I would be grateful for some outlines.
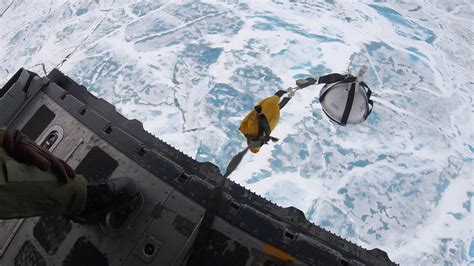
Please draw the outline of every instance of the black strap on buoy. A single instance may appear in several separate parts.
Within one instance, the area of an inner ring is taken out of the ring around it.
[[[360,84],[365,90],[366,88],[366,94],[368,101],[368,103],[370,107],[367,113],[366,118],[369,116],[373,109],[374,101],[370,98],[372,94],[372,92],[366,83],[362,82]]]
[[[345,108],[343,114],[341,121],[341,125],[346,125],[348,119],[351,111],[354,99],[356,83],[352,83],[349,92],[346,102]]]

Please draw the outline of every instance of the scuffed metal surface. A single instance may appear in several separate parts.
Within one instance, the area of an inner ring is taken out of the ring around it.
[[[110,264],[109,263],[107,257],[99,250],[89,241],[84,237],[80,237],[75,243],[70,252],[65,259],[62,266],[69,266],[90,265],[106,266]]]
[[[33,234],[38,242],[44,249],[49,255],[54,255],[57,251],[65,239],[72,229],[72,225],[70,221],[61,216],[59,217],[41,217],[41,218],[33,229]]]
[[[208,248],[203,250],[202,256],[207,259],[207,265],[246,265],[250,257],[250,252],[248,248],[240,243],[228,237],[222,233],[215,230],[211,230],[210,235],[210,239],[208,244]]]
[[[195,229],[195,224],[187,219],[179,215],[177,215],[174,220],[173,223],[174,228],[179,232],[184,235],[184,236],[189,237],[193,231],[194,227]]]
[[[37,250],[33,244],[29,241],[25,241],[15,258],[14,261],[15,266],[24,266],[28,265],[41,266],[45,266],[47,265],[45,260],[44,259]]]

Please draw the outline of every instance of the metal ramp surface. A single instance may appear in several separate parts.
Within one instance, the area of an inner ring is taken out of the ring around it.
[[[210,163],[199,163],[144,130],[141,123],[136,120],[129,120],[119,114],[111,104],[90,94],[85,87],[79,85],[56,69],[43,78],[21,68],[0,91],[0,124],[19,129],[63,159],[91,182],[122,176],[132,177],[139,182],[143,200],[141,206],[128,220],[126,226],[116,231],[104,230],[99,226],[81,226],[61,217],[47,217],[0,221],[0,265],[186,265],[186,259],[195,237],[212,191],[222,176],[216,166]],[[208,265],[393,265],[386,253],[378,249],[366,250],[335,235],[309,222],[301,211],[293,207],[282,208],[230,181],[226,185],[212,228],[209,244],[204,255],[208,260]]]

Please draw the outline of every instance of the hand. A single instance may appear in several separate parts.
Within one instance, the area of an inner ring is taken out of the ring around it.
[[[4,135],[3,146],[9,155],[17,161],[34,165],[42,171],[48,171],[51,169],[57,174],[58,182],[63,183],[67,183],[69,178],[75,178],[75,171],[65,162],[55,156],[49,151],[43,148],[38,145],[26,135],[17,130],[7,130]]]

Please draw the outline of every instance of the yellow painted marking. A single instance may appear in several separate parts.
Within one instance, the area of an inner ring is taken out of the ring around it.
[[[286,252],[278,248],[266,243],[264,243],[263,250],[264,252],[281,260],[286,261],[296,261],[297,259]]]

